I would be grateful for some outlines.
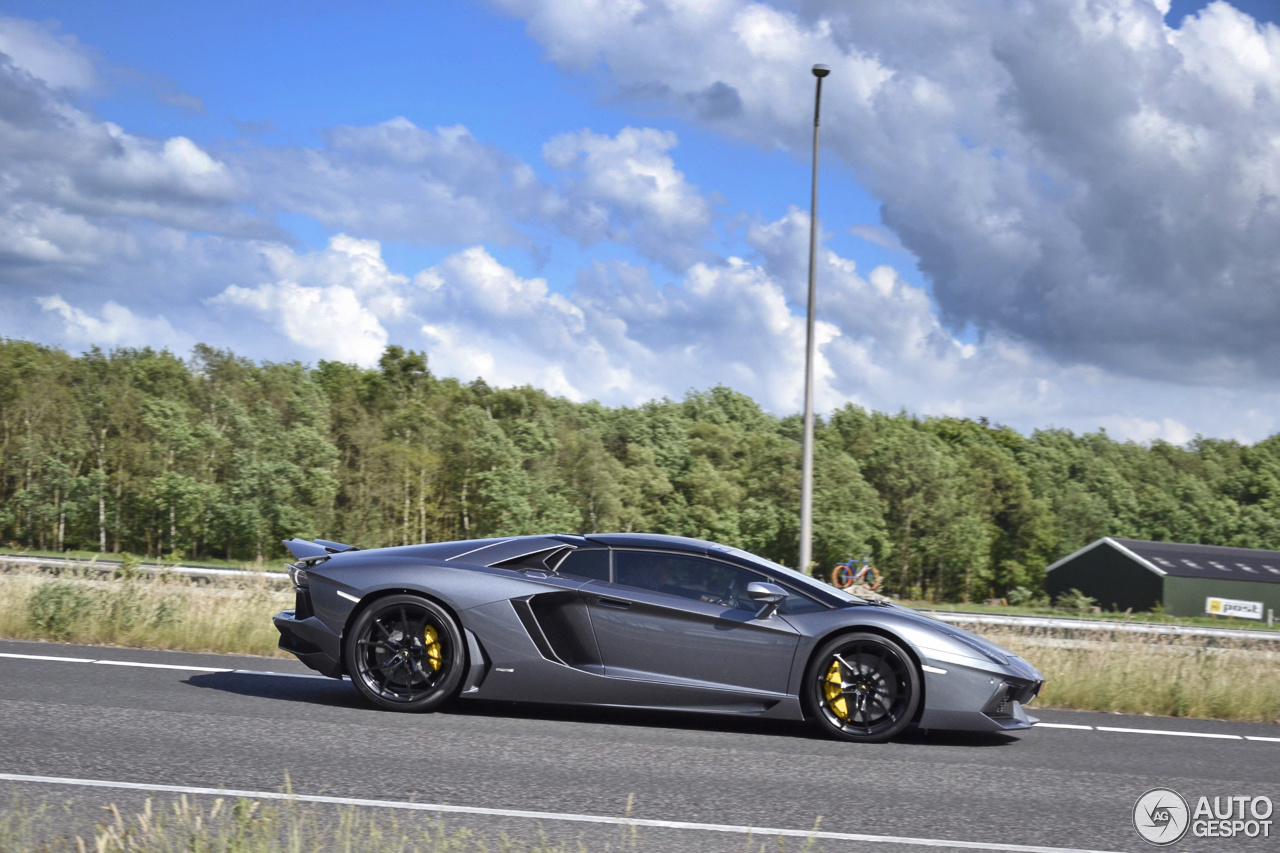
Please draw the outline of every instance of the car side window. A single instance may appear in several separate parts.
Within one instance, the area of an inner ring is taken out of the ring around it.
[[[563,558],[556,568],[558,574],[607,582],[610,580],[610,552],[606,549],[576,549]]]
[[[614,571],[615,583],[670,595],[741,609],[756,609],[746,592],[747,583],[764,578],[752,572],[717,561],[690,555],[655,552],[618,550],[614,552]]]
[[[756,611],[760,605],[751,600],[747,590],[748,584],[754,581],[772,581],[769,577],[715,560],[695,556],[658,552],[615,550],[614,555],[614,583],[738,609]],[[820,603],[784,586],[789,594],[777,611],[784,614],[803,614],[827,609]]]

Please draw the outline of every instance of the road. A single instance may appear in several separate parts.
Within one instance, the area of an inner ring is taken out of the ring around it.
[[[583,819],[631,817],[658,823],[637,829],[640,850],[746,850],[746,827],[756,827],[756,845],[774,829],[808,831],[820,817],[821,850],[1030,849],[1151,850],[1131,826],[1134,802],[1149,788],[1164,786],[1180,792],[1194,805],[1198,796],[1266,796],[1280,804],[1280,726],[1067,712],[1039,711],[1045,726],[1013,737],[916,733],[885,745],[854,745],[820,739],[803,726],[732,718],[463,702],[435,715],[404,715],[370,709],[348,683],[308,676],[301,665],[287,660],[0,641],[0,798],[13,789],[28,801],[70,804],[48,817],[66,831],[85,831],[105,804],[138,805],[149,789],[177,788],[277,792],[288,780],[296,794],[380,801],[388,811],[410,803],[449,804],[461,811],[447,816],[449,825],[520,838],[548,837],[618,850],[621,827]],[[1275,832],[1271,839],[1184,839],[1172,850],[1276,850]],[[86,787],[89,780],[118,787]]]

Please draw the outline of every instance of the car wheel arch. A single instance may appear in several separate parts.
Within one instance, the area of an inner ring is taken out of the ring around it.
[[[891,631],[875,625],[863,625],[861,626],[840,626],[814,639],[813,649],[805,663],[802,673],[807,673],[819,651],[831,640],[840,636],[858,633],[878,635],[895,643],[906,653],[919,675],[920,698],[911,721],[917,724],[922,717],[926,703],[926,688],[921,659],[916,649],[903,637]],[[802,681],[800,692],[801,707],[806,719],[810,719],[817,713],[816,709],[810,708],[807,692]]]
[[[438,597],[424,590],[399,586],[394,586],[375,590],[364,596],[352,609],[345,621],[340,639],[339,660],[346,662],[346,647],[352,627],[361,614],[379,600],[395,595],[401,594],[418,596],[442,608],[453,620],[464,636],[463,650],[464,658],[464,667],[469,665],[470,654],[465,642],[465,626],[457,610]],[[343,666],[344,674],[351,675],[345,672],[345,662]]]

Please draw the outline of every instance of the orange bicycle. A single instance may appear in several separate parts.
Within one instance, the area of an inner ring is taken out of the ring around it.
[[[861,585],[873,591],[880,587],[882,580],[879,571],[870,565],[869,559],[858,560],[850,559],[835,566],[831,576],[832,584],[841,589],[846,589],[856,584]]]

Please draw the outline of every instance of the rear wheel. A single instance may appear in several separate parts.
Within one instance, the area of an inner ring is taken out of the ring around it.
[[[805,678],[806,697],[819,725],[826,733],[841,739],[863,742],[881,742],[893,738],[909,724],[920,702],[920,676],[912,660],[899,644],[878,634],[854,633],[835,637],[822,646],[810,661]]]
[[[399,594],[377,600],[361,613],[354,624],[345,650],[347,670],[359,692],[376,705],[398,711],[429,711],[437,707],[453,694],[461,681],[465,664],[465,655],[460,630],[451,616],[437,604],[417,595]]]

